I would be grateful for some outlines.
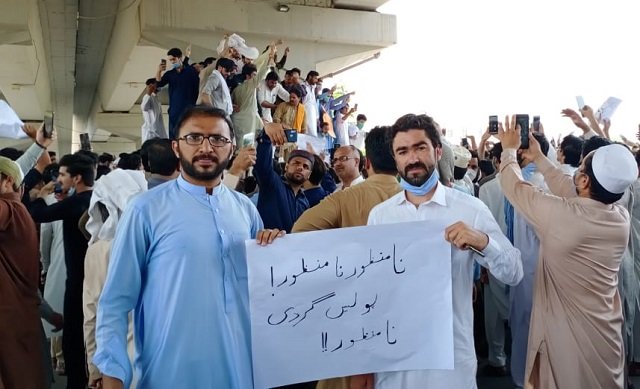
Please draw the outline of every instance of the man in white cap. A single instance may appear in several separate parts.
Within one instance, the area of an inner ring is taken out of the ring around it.
[[[471,154],[469,150],[460,145],[451,145],[454,157],[454,175],[453,188],[460,191],[473,196],[474,191],[473,188],[473,183],[469,179],[467,175],[467,167],[471,158]]]
[[[0,157],[0,319],[0,382],[0,388],[45,388],[45,378],[41,344],[42,339],[39,310],[40,300],[38,295],[39,269],[38,239],[35,225],[27,210],[20,200],[21,196],[23,175],[18,164],[8,158]]]
[[[622,206],[615,204],[638,176],[638,168],[630,151],[624,146],[615,144],[601,147],[584,158],[573,179],[577,193],[577,197],[565,198],[544,193],[524,180],[517,162],[516,151],[520,145],[519,127],[507,117],[505,130],[500,133],[503,149],[500,180],[505,195],[517,212],[523,215],[535,230],[540,240],[540,253],[537,270],[531,319],[524,388],[622,388],[624,384],[624,356],[622,333],[622,313],[617,274],[630,232],[629,214]],[[544,156],[536,139],[529,136],[530,147],[522,155],[535,162],[547,182],[563,175],[562,171]]]

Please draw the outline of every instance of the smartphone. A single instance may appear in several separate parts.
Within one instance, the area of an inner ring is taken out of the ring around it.
[[[298,134],[296,130],[294,129],[285,129],[286,139],[287,137],[287,142],[294,143],[296,143],[298,138]]]
[[[44,130],[43,134],[45,138],[52,138],[54,129],[53,123],[54,121],[54,113],[50,111],[45,112],[44,121]]]
[[[88,133],[83,133],[79,134],[81,146],[81,149],[87,151],[91,151],[91,146],[90,142],[89,135]]]
[[[493,116],[489,116],[489,134],[498,134],[498,116],[496,115],[491,115]]]
[[[579,110],[583,110],[582,109],[585,105],[585,103],[583,97],[584,96],[576,96],[576,101],[578,105]]]
[[[520,132],[521,144],[520,148],[526,149],[529,148],[529,114],[517,114],[515,118],[516,123],[520,125]]]
[[[532,125],[534,133],[535,132],[539,132],[540,124],[540,116],[533,116],[533,121]]]
[[[166,66],[166,59],[161,59],[161,64],[164,66]]]
[[[461,145],[464,147],[468,148],[469,146],[468,141],[466,137],[465,137],[461,139]]]

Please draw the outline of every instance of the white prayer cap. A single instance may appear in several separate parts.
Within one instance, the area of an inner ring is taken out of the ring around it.
[[[249,59],[254,60],[258,58],[259,54],[259,52],[257,48],[253,47],[249,47],[243,44],[236,47],[235,48],[241,55]]]
[[[455,144],[451,146],[453,151],[454,157],[454,166],[465,169],[467,168],[470,160],[471,160],[472,156],[468,149],[460,145]]]
[[[595,177],[605,190],[616,195],[622,193],[638,178],[638,169],[637,164],[633,155],[626,147],[620,144],[611,144],[597,149],[592,158],[592,168]]]

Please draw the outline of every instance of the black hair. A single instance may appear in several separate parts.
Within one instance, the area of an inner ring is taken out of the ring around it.
[[[115,160],[114,156],[108,153],[102,153],[98,158],[98,162],[101,163],[111,163],[115,161]]]
[[[478,154],[476,150],[469,150],[471,155],[471,158],[479,158]]]
[[[57,155],[55,151],[48,151],[48,155],[51,157],[55,156]]]
[[[165,176],[169,176],[175,173],[178,168],[179,160],[173,151],[172,146],[172,142],[168,139],[157,139],[154,143],[150,144],[146,150],[147,154],[149,171],[151,173]]]
[[[309,71],[306,77],[306,79],[309,79],[311,77],[319,77],[319,73],[316,71],[312,70],[310,71]]]
[[[145,85],[157,84],[158,81],[154,78],[150,78],[146,80]]]
[[[125,170],[139,170],[142,163],[140,155],[132,153],[133,154],[127,154],[121,155],[117,165],[118,168]]]
[[[75,154],[81,155],[86,157],[91,160],[95,168],[96,165],[97,166],[99,160],[99,156],[95,153],[91,151],[87,150],[78,150]]]
[[[389,145],[392,147],[395,136],[400,132],[408,132],[409,130],[422,129],[430,140],[434,148],[442,147],[442,144],[439,131],[438,131],[437,126],[431,117],[424,114],[417,115],[413,114],[406,114],[398,119],[391,128]]]
[[[605,138],[598,136],[594,136],[584,141],[582,149],[581,158],[584,159],[588,154],[597,149],[604,146],[611,144],[611,141]]]
[[[204,59],[203,63],[206,67],[207,66],[211,64],[216,61],[216,58],[212,57],[208,57]]]
[[[497,142],[499,143],[495,143],[490,153],[490,157],[497,160],[498,163],[502,162],[501,161],[501,155],[503,151],[503,148],[501,142]]]
[[[363,114],[358,114],[356,118],[356,121],[361,121],[359,120],[367,121],[367,117]]]
[[[265,79],[268,81],[279,81],[279,76],[277,72],[273,71],[272,71],[267,74]]]
[[[95,163],[90,157],[83,153],[77,152],[76,153],[65,155],[60,159],[59,164],[60,167],[66,167],[68,174],[72,177],[80,175],[84,184],[87,186],[93,186],[95,178]]]
[[[490,175],[494,173],[495,169],[492,162],[489,160],[480,160],[478,164],[479,169],[483,174],[485,177]]]
[[[216,69],[220,67],[221,67],[230,72],[231,71],[236,67],[236,65],[234,61],[228,58],[219,58],[216,63]]]
[[[591,199],[601,202],[605,204],[611,204],[616,202],[621,199],[624,193],[616,194],[610,192],[605,189],[597,180],[593,171],[592,163],[593,155],[588,155],[583,162],[585,167],[584,172],[589,178],[590,182],[590,186],[589,190]]]
[[[171,48],[167,53],[168,56],[178,57],[182,57],[182,51],[178,48]]]
[[[300,98],[302,98],[303,93],[302,88],[298,85],[292,85],[289,89],[289,94],[295,94]]]
[[[2,156],[10,159],[14,161],[15,161],[23,155],[23,152],[17,149],[11,147],[7,147],[0,150],[0,156]]]
[[[235,136],[233,124],[224,110],[206,105],[195,105],[197,106],[192,106],[185,109],[179,118],[176,125],[175,137],[176,141],[179,137],[180,131],[185,122],[194,117],[214,117],[222,119],[226,122],[229,130],[229,139],[233,140]]]
[[[52,181],[56,181],[59,174],[59,164],[55,163],[50,164],[44,168],[42,175],[44,183],[47,184]]]
[[[309,178],[308,177],[309,182],[313,185],[319,185],[322,181],[323,177],[325,176],[327,168],[326,167],[323,160],[318,155],[314,154],[314,161]]]
[[[391,127],[387,126],[376,126],[368,133],[365,139],[365,146],[366,158],[370,161],[373,171],[380,174],[397,175],[397,168],[391,150],[389,143]]]
[[[256,65],[252,64],[245,64],[243,68],[241,73],[244,77],[245,78],[250,75],[254,72],[257,72],[257,68]]]
[[[294,73],[298,73],[298,75],[301,75],[301,70],[299,68],[295,67],[291,69],[290,70],[290,74],[292,75]]]
[[[541,150],[544,155],[547,156],[549,149],[549,143],[545,135],[541,133],[532,133],[533,136],[540,145]]]
[[[573,135],[569,135],[564,137],[560,144],[560,149],[564,157],[564,163],[570,165],[574,167],[579,167],[580,163],[581,155],[584,142],[581,138]]]

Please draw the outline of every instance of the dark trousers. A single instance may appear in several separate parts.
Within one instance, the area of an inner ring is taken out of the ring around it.
[[[86,356],[84,344],[83,327],[82,292],[82,287],[70,287],[68,282],[64,298],[64,321],[62,345],[65,361],[65,365],[67,377],[67,389],[86,389],[88,382],[86,363]]]

